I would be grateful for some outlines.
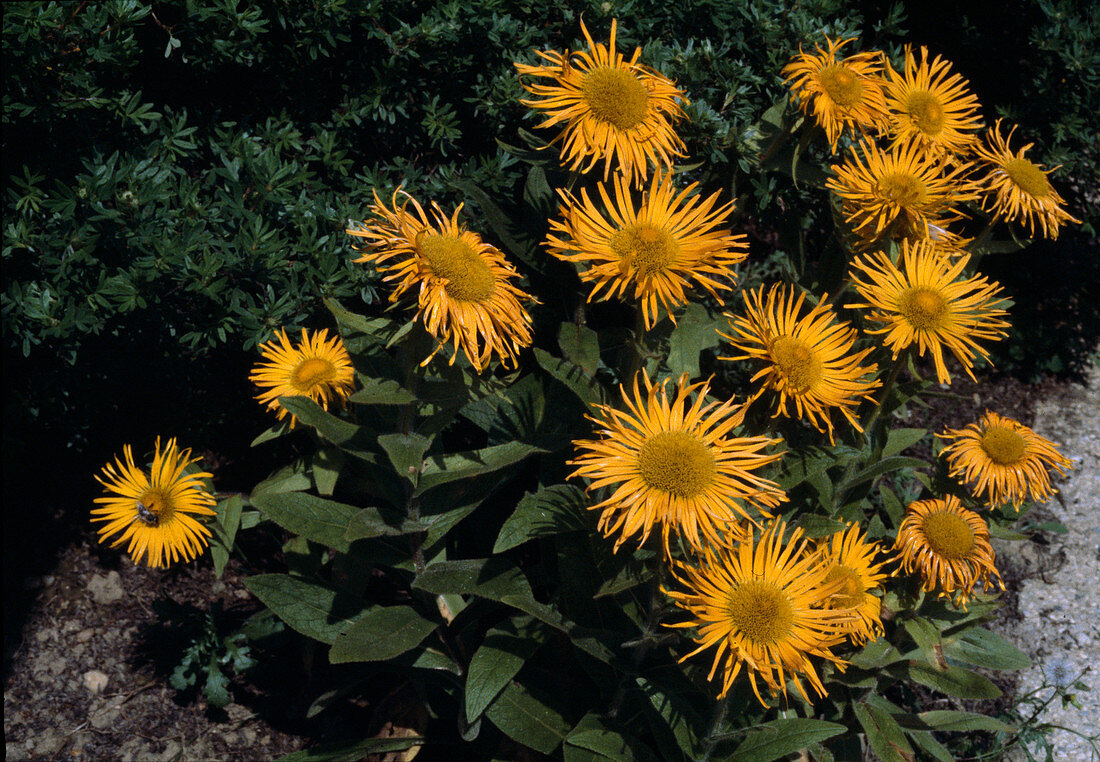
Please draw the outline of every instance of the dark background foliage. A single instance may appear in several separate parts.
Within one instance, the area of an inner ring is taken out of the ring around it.
[[[822,35],[859,35],[862,48],[880,47],[896,55],[905,42],[930,45],[968,78],[988,117],[1006,115],[1047,165],[1064,165],[1055,182],[1084,226],[1064,232],[1061,240],[986,259],[985,269],[1005,284],[1015,301],[1015,339],[998,351],[997,366],[1023,374],[1079,372],[1097,340],[1096,196],[1096,114],[1100,108],[1098,11],[1087,0],[893,4],[878,2],[585,2],[512,0],[210,3],[116,1],[101,3],[17,3],[5,5],[3,24],[3,283],[5,595],[18,603],[22,575],[47,568],[58,543],[87,528],[87,509],[98,489],[91,475],[126,442],[142,455],[159,433],[208,453],[222,489],[245,489],[269,466],[247,450],[250,439],[269,424],[246,379],[257,346],[276,328],[327,325],[320,299],[332,296],[360,312],[380,311],[386,298],[374,272],[350,263],[345,221],[364,218],[374,187],[385,198],[398,186],[448,207],[469,200],[470,223],[477,229],[477,203],[460,190],[459,180],[504,197],[519,193],[526,173],[496,141],[523,145],[520,129],[535,130],[511,62],[534,62],[533,49],[581,47],[580,14],[597,40],[605,39],[612,17],[619,18],[619,50],[644,45],[642,60],[676,80],[692,100],[682,133],[704,190],[726,187],[738,194],[738,229],[749,233],[756,264],[778,249],[802,248],[811,266],[829,234],[818,196],[747,166],[746,130],[784,91],[778,71],[802,45],[811,47]],[[7,617],[5,655],[18,633],[19,617]]]

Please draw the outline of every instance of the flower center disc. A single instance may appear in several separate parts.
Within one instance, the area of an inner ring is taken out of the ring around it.
[[[858,105],[862,102],[863,87],[854,73],[850,68],[841,64],[836,64],[823,69],[818,75],[818,80],[822,88],[835,104],[845,108],[850,108]]]
[[[909,173],[899,172],[887,175],[878,181],[878,190],[881,197],[886,200],[907,208],[919,205],[926,197],[926,186],[920,179]]]
[[[861,604],[865,593],[865,589],[857,572],[850,567],[840,564],[835,564],[826,575],[826,584],[842,580],[842,589],[831,599],[830,608],[855,608]]]
[[[996,463],[1002,465],[1010,465],[1019,462],[1025,454],[1026,446],[1024,438],[1017,432],[1007,427],[991,426],[984,432],[980,441],[982,449]]]
[[[918,90],[910,94],[906,102],[906,110],[912,121],[922,133],[931,136],[937,135],[943,128],[945,121],[945,116],[942,104],[936,96],[927,91]]]
[[[944,558],[957,559],[965,557],[975,545],[974,533],[968,522],[961,515],[948,511],[940,511],[924,516],[922,527],[928,545],[935,553]]]
[[[316,386],[329,380],[335,374],[335,369],[329,361],[318,358],[309,358],[304,360],[295,367],[291,375],[291,384],[296,390],[306,393]]]
[[[144,525],[155,527],[171,515],[170,505],[166,497],[160,490],[148,489],[137,500],[135,506],[135,515]]]
[[[1006,163],[1004,169],[1014,183],[1023,191],[1036,198],[1043,198],[1051,192],[1051,187],[1044,172],[1037,166],[1028,160],[1020,158],[1015,158]]]
[[[772,582],[760,580],[748,580],[738,585],[730,592],[727,609],[730,622],[748,639],[759,644],[773,644],[783,639],[790,634],[794,617],[794,611],[788,595]]]
[[[670,234],[664,230],[648,224],[640,224],[626,227],[613,233],[609,241],[610,248],[620,257],[623,270],[634,269],[640,277],[651,277],[664,272],[673,261],[676,254],[676,246]]]
[[[802,392],[812,387],[821,379],[823,370],[821,361],[811,347],[799,339],[788,336],[783,336],[775,340],[771,348],[772,357],[794,392]]]
[[[595,68],[583,76],[581,83],[581,91],[592,114],[599,120],[610,123],[621,130],[627,130],[642,122],[647,115],[649,94],[644,85],[628,70],[607,66]]]
[[[651,437],[641,446],[638,456],[638,465],[641,478],[649,488],[670,493],[681,498],[692,498],[703,492],[712,481],[715,471],[715,460],[706,444],[698,438],[685,432],[661,432]]]
[[[433,234],[420,235],[417,240],[417,250],[428,262],[434,274],[446,280],[445,289],[449,297],[462,301],[481,301],[488,298],[492,293],[496,280],[488,264],[473,248],[457,236]]]
[[[930,331],[943,327],[948,310],[947,302],[938,291],[924,287],[916,287],[903,292],[899,301],[899,310],[911,327],[917,330]]]

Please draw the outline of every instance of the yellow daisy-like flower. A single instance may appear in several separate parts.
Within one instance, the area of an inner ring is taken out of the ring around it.
[[[1050,172],[1023,157],[1033,144],[1029,143],[1014,153],[1008,145],[1016,126],[1011,129],[1007,138],[1000,135],[1000,119],[987,134],[988,147],[978,144],[972,152],[979,165],[988,168],[989,172],[978,183],[987,191],[982,208],[1004,216],[1009,222],[1018,219],[1034,236],[1037,222],[1045,237],[1057,239],[1060,225],[1068,222],[1081,223],[1062,208],[1064,201],[1047,180]]]
[[[923,581],[923,590],[938,591],[941,598],[950,598],[964,610],[973,593],[974,586],[980,581],[984,588],[992,587],[994,578],[1003,591],[1004,585],[995,566],[988,527],[979,515],[962,507],[957,497],[947,496],[942,499],[929,499],[910,503],[894,544],[906,573],[919,572]]]
[[[853,611],[858,618],[848,624],[845,630],[852,643],[859,645],[884,633],[880,617],[882,601],[872,593],[889,575],[881,571],[886,562],[874,563],[875,557],[881,551],[877,543],[867,541],[854,521],[848,529],[836,532],[818,546],[818,552],[827,566],[826,582],[840,581],[843,585],[841,591],[824,602],[824,608]]]
[[[659,523],[666,555],[670,556],[669,537],[673,530],[694,549],[738,539],[743,531],[739,525],[741,519],[753,520],[741,501],[753,504],[763,514],[787,498],[777,484],[752,473],[781,457],[781,453],[766,454],[761,451],[782,440],[763,437],[735,437],[729,433],[743,422],[745,408],[730,401],[706,403],[709,382],[690,384],[686,375],[680,378],[670,402],[666,379],[654,385],[644,371],[639,373],[646,389],[642,391],[635,376],[633,394],[620,387],[626,412],[599,405],[600,416],[591,419],[602,429],[600,439],[575,441],[578,455],[570,464],[577,467],[572,476],[590,478],[589,492],[612,485],[613,494],[590,509],[602,511],[598,526],[606,536],[617,534],[615,548],[639,532],[641,545]]]
[[[549,127],[564,123],[564,130],[555,140],[562,140],[561,157],[571,170],[587,172],[603,160],[605,182],[614,162],[630,181],[636,177],[639,183],[648,177],[648,162],[671,169],[673,157],[683,156],[684,145],[673,129],[672,123],[685,116],[680,104],[689,102],[671,80],[637,62],[642,49],[638,46],[629,61],[617,52],[615,41],[617,22],[613,19],[609,45],[595,43],[582,21],[581,27],[590,51],[569,52],[537,51],[537,55],[549,64],[534,66],[515,63],[519,74],[551,81],[546,84],[523,84],[524,88],[539,99],[521,101],[524,105],[547,112],[547,118],[538,127]]]
[[[887,71],[886,104],[890,112],[895,144],[917,143],[933,153],[961,153],[977,142],[976,136],[967,130],[977,130],[981,125],[978,100],[969,90],[967,81],[957,74],[950,74],[951,63],[938,55],[929,63],[927,49],[921,46],[921,64],[917,64],[911,48],[906,45],[904,71],[899,73],[890,66]]]
[[[384,282],[397,281],[389,300],[396,301],[408,291],[416,289],[419,310],[417,316],[440,343],[422,364],[427,364],[444,343],[453,342],[452,365],[461,349],[478,372],[484,371],[494,354],[506,365],[515,365],[518,351],[532,343],[531,317],[521,304],[521,300],[535,300],[513,284],[520,276],[500,251],[457,223],[461,205],[449,219],[437,204],[433,204],[434,224],[419,203],[399,189],[394,193],[391,209],[381,202],[376,191],[370,210],[380,219],[363,223],[345,232],[367,241],[361,257],[352,261],[373,264],[385,275]],[[398,206],[398,193],[404,193],[406,202]],[[406,209],[410,202],[416,214]]]
[[[1033,502],[1044,502],[1057,491],[1051,484],[1049,469],[1056,469],[1062,477],[1073,464],[1058,451],[1056,445],[1015,420],[987,411],[981,420],[962,429],[950,429],[937,436],[950,442],[940,454],[947,459],[951,475],[971,484],[975,495],[986,500],[993,507],[1011,502],[1017,511],[1023,501],[1029,497]]]
[[[326,328],[311,334],[303,327],[301,343],[294,347],[283,328],[276,332],[277,344],[275,340],[259,345],[265,362],[256,363],[249,379],[262,390],[256,399],[270,409],[276,411],[278,419],[283,419],[289,412],[279,404],[279,398],[286,396],[307,396],[327,410],[331,403],[340,404],[354,389],[354,371],[350,357],[338,336],[329,337]],[[291,415],[291,426],[295,426],[296,418]]]
[[[747,316],[737,317],[727,314],[734,335],[721,334],[742,354],[719,358],[725,360],[751,359],[765,362],[765,366],[751,380],[762,380],[762,385],[752,398],[756,399],[769,388],[779,393],[775,416],[789,416],[787,402],[793,401],[796,416],[833,438],[833,427],[829,411],[837,408],[856,429],[862,431],[854,412],[862,399],[869,397],[880,384],[877,380],[864,378],[877,372],[877,365],[860,366],[872,349],[851,353],[858,332],[839,320],[824,298],[803,317],[799,317],[806,295],[786,286],[772,285],[764,301],[764,286],[745,293]]]
[[[191,449],[180,451],[174,438],[169,440],[163,450],[158,436],[151,471],[147,472],[135,465],[130,444],[123,446],[123,457],[105,465],[102,476],[95,475],[108,495],[94,500],[103,506],[91,510],[93,522],[107,522],[97,530],[102,544],[112,535],[122,533],[110,543],[112,548],[128,541],[127,551],[136,564],[144,560],[151,568],[166,566],[180,559],[186,562],[198,556],[208,544],[211,531],[194,517],[215,515],[215,500],[201,480],[213,476],[206,472],[183,473],[186,468],[202,459],[191,457]]]
[[[1004,337],[1009,324],[1000,318],[1008,313],[995,305],[1001,300],[1000,285],[983,277],[963,278],[963,272],[970,258],[967,254],[952,260],[924,241],[913,244],[903,240],[900,269],[882,252],[852,261],[852,283],[867,302],[848,305],[853,308],[870,308],[865,317],[872,322],[885,324],[883,328],[867,330],[872,334],[885,334],[885,341],[895,360],[903,348],[916,344],[922,357],[927,350],[934,358],[938,382],[949,383],[950,378],[943,360],[943,348],[949,349],[962,364],[968,375],[973,378],[973,360],[977,354],[988,360],[988,351],[977,342],[998,340]],[[867,281],[859,280],[857,270],[868,277]]]
[[[655,324],[659,301],[675,323],[672,308],[688,302],[685,289],[697,284],[716,297],[718,289],[728,290],[736,277],[733,267],[748,255],[745,239],[719,227],[733,206],[733,201],[717,208],[718,192],[704,199],[692,194],[698,184],[692,184],[678,192],[670,176],[655,175],[649,188],[635,207],[626,177],[616,177],[614,203],[603,183],[597,186],[603,202],[602,211],[582,189],[580,201],[562,192],[565,203],[560,219],[550,220],[551,232],[546,242],[549,253],[560,259],[590,265],[580,275],[582,281],[595,283],[588,299],[622,297],[632,290],[631,296],[641,303],[646,330]]]
[[[802,52],[781,71],[799,101],[801,110],[808,115],[812,114],[817,124],[824,129],[831,148],[835,152],[838,140],[847,126],[861,133],[882,131],[886,122],[886,108],[883,91],[883,59],[880,51],[862,52],[837,61],[839,50],[855,38],[834,41],[826,37],[826,48],[817,45],[817,55]]]
[[[711,647],[717,646],[708,680],[723,666],[720,699],[726,695],[743,666],[747,670],[756,697],[763,703],[757,680],[761,679],[774,698],[781,692],[786,696],[786,681],[789,676],[802,696],[810,701],[802,677],[819,697],[827,694],[810,657],[824,658],[842,669],[846,664],[829,650],[842,643],[853,616],[852,612],[822,608],[822,604],[843,591],[843,580],[827,581],[828,569],[819,555],[807,552],[807,542],[798,528],[784,542],[785,524],[775,520],[756,538],[750,528],[746,538],[734,548],[706,549],[698,565],[673,563],[673,575],[688,591],[665,590],[676,603],[692,615],[688,621],[666,625],[672,627],[696,628],[695,642],[700,646],[682,658],[681,662]]]
[[[929,236],[929,225],[942,230],[946,224],[963,216],[956,205],[978,198],[977,189],[964,177],[971,168],[961,164],[951,168],[926,151],[916,142],[895,144],[889,151],[882,150],[871,139],[864,139],[851,153],[846,163],[832,166],[835,176],[827,179],[826,186],[841,198],[842,213],[855,235],[867,246],[884,237],[924,238]]]

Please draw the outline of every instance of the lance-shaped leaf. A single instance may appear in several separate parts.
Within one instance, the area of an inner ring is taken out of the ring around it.
[[[332,663],[386,661],[417,647],[437,627],[437,623],[424,618],[410,606],[375,607],[365,612],[339,632],[328,655]]]
[[[701,353],[706,349],[717,347],[721,341],[716,329],[719,322],[710,316],[702,305],[692,302],[686,308],[683,315],[678,319],[675,328],[670,335],[667,362],[671,374],[676,377],[686,372],[690,378],[697,378],[700,374],[699,358]]]
[[[506,520],[499,533],[493,550],[494,554],[503,552],[536,537],[583,529],[587,526],[582,517],[586,501],[582,490],[572,485],[560,484],[541,488],[534,494],[528,493],[520,500],[514,513]]]
[[[848,731],[846,726],[822,720],[802,718],[784,718],[755,725],[729,758],[746,762],[769,762],[800,751],[820,742]]]
[[[325,439],[339,446],[344,450],[356,456],[372,462],[376,459],[369,446],[373,437],[370,431],[364,427],[353,424],[328,413],[312,400],[302,396],[279,397],[280,404],[296,417],[300,422],[312,427]]]
[[[352,517],[346,529],[345,538],[349,543],[356,540],[387,536],[400,536],[425,531],[431,528],[431,522],[419,520],[402,519],[389,512],[385,515],[378,507],[369,507],[361,510]]]
[[[441,455],[432,455],[424,463],[419,479],[417,493],[421,494],[435,487],[451,482],[493,472],[516,463],[534,453],[546,451],[541,448],[518,442],[509,442],[503,444],[492,446],[477,450]]]
[[[375,405],[403,405],[415,401],[416,397],[394,380],[383,378],[361,378],[361,384],[359,389],[349,397],[349,401],[356,404]]]
[[[465,708],[467,721],[471,723],[477,719],[518,673],[527,659],[534,653],[539,644],[534,638],[521,636],[498,629],[491,629],[486,635],[470,662],[466,679]]]
[[[916,756],[901,727],[894,718],[891,710],[892,704],[872,694],[867,701],[857,702],[854,706],[855,714],[866,735],[869,746],[883,762],[915,762]]]
[[[933,710],[920,713],[917,716],[923,725],[930,729],[938,731],[972,732],[981,730],[1011,734],[1016,732],[1016,728],[990,716],[972,712],[952,710]]]
[[[559,358],[539,348],[534,348],[534,353],[536,360],[543,369],[563,385],[587,405],[592,405],[604,402],[604,388],[596,381],[587,375],[582,367],[569,360]]]
[[[974,699],[997,698],[1002,692],[988,679],[971,671],[951,665],[944,671],[920,662],[909,662],[904,671],[904,676],[916,682],[948,695],[961,698]]]
[[[500,694],[484,714],[496,727],[517,742],[544,754],[551,754],[563,741],[571,729],[570,725],[559,712],[547,705],[545,700],[532,694],[529,690],[512,681]]]
[[[960,635],[952,636],[944,639],[945,652],[949,658],[970,665],[989,669],[1006,670],[1015,670],[1026,669],[1031,663],[1029,657],[1004,638],[984,628],[972,628],[966,630]]]
[[[358,762],[369,755],[390,752],[403,751],[427,743],[428,739],[421,736],[405,736],[401,737],[369,738],[350,741],[335,742],[301,750],[279,758],[278,762]]]
[[[565,358],[581,369],[587,377],[592,378],[598,370],[600,358],[600,354],[598,334],[585,326],[572,323],[562,323],[559,329],[558,338],[558,343]]]
[[[379,436],[377,440],[379,444],[387,454],[396,472],[403,478],[409,480],[414,486],[418,483],[425,453],[431,444],[432,439],[413,433],[408,434],[388,434]]]
[[[363,608],[361,602],[327,587],[284,574],[267,574],[250,577],[246,580],[246,586],[263,603],[292,628],[309,637],[331,645],[339,633]]]
[[[357,507],[325,499],[307,493],[292,492],[288,493],[264,493],[253,496],[252,502],[263,514],[292,533],[303,536],[320,544],[345,552],[349,549],[346,534],[350,521],[361,510]]]
[[[571,731],[565,740],[564,752],[566,762],[598,762],[602,760],[609,760],[613,762],[629,762],[635,758],[631,745],[637,741],[629,741],[619,732],[610,726],[607,720],[594,713],[589,712]]]
[[[928,463],[920,459],[900,456],[893,456],[879,461],[862,469],[838,486],[836,490],[837,494],[843,494],[853,487],[881,475],[904,468],[910,468],[919,469],[928,467]]]

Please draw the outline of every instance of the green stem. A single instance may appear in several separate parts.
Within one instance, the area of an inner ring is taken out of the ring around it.
[[[728,698],[719,700],[714,710],[712,717],[712,722],[703,746],[703,755],[698,762],[709,762],[714,749],[717,743],[716,737],[721,726],[724,722],[728,709]]]
[[[643,342],[646,335],[643,306],[639,303],[635,308],[635,322],[631,351],[624,364],[621,382],[628,385],[643,366],[646,348]]]

